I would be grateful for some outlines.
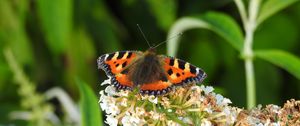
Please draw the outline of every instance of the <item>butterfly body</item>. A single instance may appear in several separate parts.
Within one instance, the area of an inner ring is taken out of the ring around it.
[[[188,84],[197,83],[201,83],[206,76],[205,72],[201,69],[194,66],[182,60],[162,55],[156,55],[154,48],[150,48],[150,49],[144,52],[136,51],[121,51],[113,53],[101,55],[98,59],[98,67],[104,70],[109,77],[111,77],[112,84],[119,90],[124,89],[131,90],[134,88],[139,88],[141,94],[160,95],[165,94],[172,90],[175,86],[183,86]]]
[[[131,80],[135,86],[143,84],[147,84],[155,82],[158,80],[168,81],[167,80],[167,76],[163,69],[162,65],[163,63],[161,58],[156,55],[154,51],[150,50],[148,50],[139,58],[137,59],[135,63],[132,63],[132,66],[128,68],[128,76],[129,80]],[[125,71],[127,71],[126,68]]]

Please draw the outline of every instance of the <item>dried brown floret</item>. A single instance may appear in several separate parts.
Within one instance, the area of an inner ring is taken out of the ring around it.
[[[300,124],[300,101],[295,101],[294,99],[290,99],[292,100],[289,100],[285,103],[283,108],[280,111],[279,118],[281,122],[280,124],[283,125],[295,126],[299,126]]]

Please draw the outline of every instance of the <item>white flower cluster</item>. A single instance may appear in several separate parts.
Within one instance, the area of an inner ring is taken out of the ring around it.
[[[162,115],[153,111],[146,113],[145,109],[141,107],[136,107],[134,102],[130,101],[129,102],[128,94],[129,96],[129,91],[116,91],[115,87],[111,85],[108,85],[105,89],[105,90],[100,91],[100,99],[99,101],[101,109],[107,114],[105,123],[106,123],[111,126],[118,126],[116,125],[121,124],[124,126],[139,126],[147,123],[143,117],[147,114],[155,119],[160,119]],[[147,96],[141,96],[141,100],[146,100],[156,105],[158,101],[156,96],[151,96],[145,95]],[[101,85],[111,84],[110,83],[110,79],[104,81]]]
[[[234,107],[230,107],[229,105],[231,102],[229,99],[225,98],[221,95],[213,92],[213,87],[209,86],[193,86],[175,89],[175,90],[167,94],[162,96],[144,95],[136,94],[132,91],[126,91],[122,90],[118,91],[110,84],[110,80],[107,80],[102,83],[102,85],[109,84],[105,90],[100,92],[100,98],[99,102],[102,110],[107,114],[105,123],[111,126],[123,125],[126,126],[140,126],[145,124],[158,126],[162,125],[175,126],[180,126],[182,123],[190,125],[199,125],[203,126],[216,125],[233,125],[236,120],[238,114],[240,110]]]
[[[179,126],[183,124],[189,125],[206,126],[229,126],[233,125],[242,126],[269,126],[292,125],[300,125],[300,102],[293,99],[289,100],[282,108],[275,105],[268,105],[264,108],[260,106],[250,110],[246,110],[230,106],[231,101],[219,94],[214,93],[214,88],[210,86],[203,86],[205,85],[198,86],[194,85],[185,87],[180,87],[164,95],[159,96],[147,95],[142,95],[134,91],[126,91],[122,90],[118,91],[110,83],[109,79],[102,83],[102,85],[108,84],[104,91],[100,91],[100,98],[99,102],[102,109],[106,114],[106,123],[111,126],[123,125],[124,126],[142,126],[146,124],[150,126]]]
[[[226,98],[219,94],[217,94],[213,92],[214,88],[211,86],[207,86],[201,85],[200,87],[201,89],[204,93],[204,95],[202,95],[200,100],[204,102],[205,101],[209,99],[210,100],[215,100],[215,102],[212,102],[207,106],[203,109],[208,113],[209,113],[208,118],[204,118],[202,124],[201,122],[201,126],[209,126],[215,124],[215,123],[227,126],[228,125],[233,125],[241,109],[234,107],[228,105],[232,103],[230,99]]]

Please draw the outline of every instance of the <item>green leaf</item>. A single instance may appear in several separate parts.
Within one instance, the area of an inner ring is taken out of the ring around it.
[[[194,36],[193,42],[194,40],[193,44],[190,45],[185,48],[189,48],[190,52],[187,55],[189,56],[185,57],[185,60],[197,66],[201,66],[201,68],[205,68],[205,72],[209,75],[214,75],[214,72],[216,72],[220,63],[220,59],[217,51],[215,51],[215,47],[216,43],[213,43],[213,40],[208,39],[211,37],[206,37],[203,35],[195,37]],[[197,58],[200,57],[202,58]]]
[[[292,4],[300,0],[267,0],[262,6],[257,20],[258,24],[258,25],[262,23],[262,22],[276,13],[282,10]]]
[[[104,125],[101,123],[103,122],[101,111],[98,102],[97,98],[90,87],[85,83],[77,79],[76,81],[80,92],[80,101],[81,119],[81,125],[84,126],[100,126]]]
[[[84,28],[75,28],[73,32],[71,40],[73,42],[68,44],[67,49],[66,55],[68,58],[68,67],[65,68],[66,71],[65,74],[68,80],[68,88],[72,90],[76,90],[74,86],[73,85],[74,76],[78,76],[86,82],[91,84],[96,83],[96,73],[95,75],[96,70],[92,67],[90,67],[94,65],[94,58],[96,57],[95,48],[93,41],[90,36]]]
[[[37,2],[37,6],[38,12],[41,22],[42,28],[45,34],[47,41],[48,47],[50,48],[51,52],[55,54],[55,55],[63,53],[65,51],[70,35],[72,23],[72,13],[73,7],[72,0],[39,0],[35,2]]]
[[[208,29],[215,32],[216,33],[225,39],[231,45],[236,49],[240,51],[242,49],[243,43],[243,37],[242,32],[240,28],[236,22],[229,16],[225,14],[213,12],[209,12],[202,16],[185,17],[180,19],[176,22],[174,24],[171,28],[168,34],[168,38],[175,35],[176,34],[181,33],[188,30],[198,28]],[[173,56],[175,56],[178,49],[179,41],[179,37],[172,39],[167,42],[167,47],[168,55]]]
[[[255,55],[260,58],[272,63],[286,70],[297,78],[300,79],[300,59],[297,57],[287,52],[279,50],[263,50],[259,51],[255,51]]]

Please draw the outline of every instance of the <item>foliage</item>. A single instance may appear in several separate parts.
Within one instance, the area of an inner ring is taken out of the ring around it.
[[[19,88],[18,92],[21,97],[21,103],[22,107],[32,112],[28,112],[29,117],[28,118],[28,119],[32,125],[45,126],[47,126],[51,124],[48,119],[48,115],[52,112],[51,107],[49,104],[45,103],[44,98],[45,100],[44,96],[36,92],[36,88],[34,84],[28,80],[24,73],[20,68],[20,67],[17,62],[10,49],[5,49],[4,51],[5,57],[8,62],[10,68],[13,72],[14,73],[15,79],[18,84]],[[17,114],[11,116],[13,116],[13,118],[17,118]]]
[[[300,60],[299,58],[291,54],[284,51],[278,50],[262,50],[260,51],[256,51],[255,54],[256,56],[272,63],[285,69],[297,78],[300,79]]]
[[[101,111],[99,109],[97,102],[98,101],[93,92],[86,84],[81,81],[77,80],[77,84],[80,90],[81,98],[80,104],[81,108],[81,126],[89,126],[93,125],[98,126],[102,126],[103,121],[102,123]]]
[[[182,32],[188,29],[199,28],[203,28],[211,30],[217,33],[230,43],[233,47],[239,51],[245,63],[246,80],[247,98],[248,108],[254,107],[256,103],[256,89],[254,68],[253,61],[254,56],[253,51],[253,43],[254,33],[259,24],[266,19],[280,10],[297,1],[292,0],[283,2],[274,0],[263,3],[261,12],[260,10],[261,0],[253,0],[249,1],[248,11],[246,11],[243,1],[239,0],[235,0],[238,9],[242,19],[243,27],[245,34],[242,38],[241,32],[234,21],[228,16],[214,13],[208,13],[202,17],[194,17],[184,18],[176,22],[172,27],[169,35],[178,32]],[[300,68],[299,59],[286,52],[278,53],[280,52],[266,52],[262,51],[256,55],[261,58],[271,62],[289,71],[297,77],[299,72],[298,68]],[[169,54],[175,56],[178,46],[179,38],[169,42],[168,46]],[[273,9],[266,9],[271,7]]]
[[[167,41],[167,50],[161,46],[157,48],[159,54],[174,55],[204,69],[208,75],[205,83],[214,86],[226,97],[232,100],[233,105],[243,107],[247,105],[246,97],[258,98],[256,103],[265,104],[277,104],[291,98],[299,99],[300,84],[299,75],[299,49],[300,5],[298,0],[249,0],[250,4],[242,0],[213,0],[209,2],[202,0],[184,2],[180,1],[168,0],[164,3],[153,0],[142,1],[136,0],[117,1],[103,0],[24,0],[18,1],[0,0],[0,91],[0,113],[6,117],[0,119],[1,124],[14,124],[27,125],[26,121],[11,120],[9,114],[13,111],[27,109],[19,103],[23,100],[22,96],[16,95],[22,88],[13,84],[15,72],[11,71],[10,64],[4,57],[2,50],[10,48],[19,66],[35,89],[30,93],[40,92],[40,96],[53,87],[60,87],[76,101],[80,101],[78,95],[85,98],[86,93],[81,95],[74,82],[74,77],[79,77],[92,87],[92,91],[88,91],[90,95],[104,88],[98,85],[106,77],[104,72],[97,72],[96,59],[101,54],[121,50],[147,50],[147,45],[135,25],[140,24],[151,43],[155,44],[179,33],[184,32],[182,36]],[[60,110],[60,104],[54,99],[45,102],[54,106],[52,111],[66,114],[66,110]],[[250,19],[256,24],[252,31],[246,31]],[[246,37],[250,32],[253,40],[250,44],[245,46]],[[250,75],[249,69],[245,70],[244,61],[252,64]],[[249,89],[258,89],[253,93],[247,95],[245,91]],[[253,85],[250,88],[245,85],[246,80]],[[247,76],[255,79],[246,79]]]

